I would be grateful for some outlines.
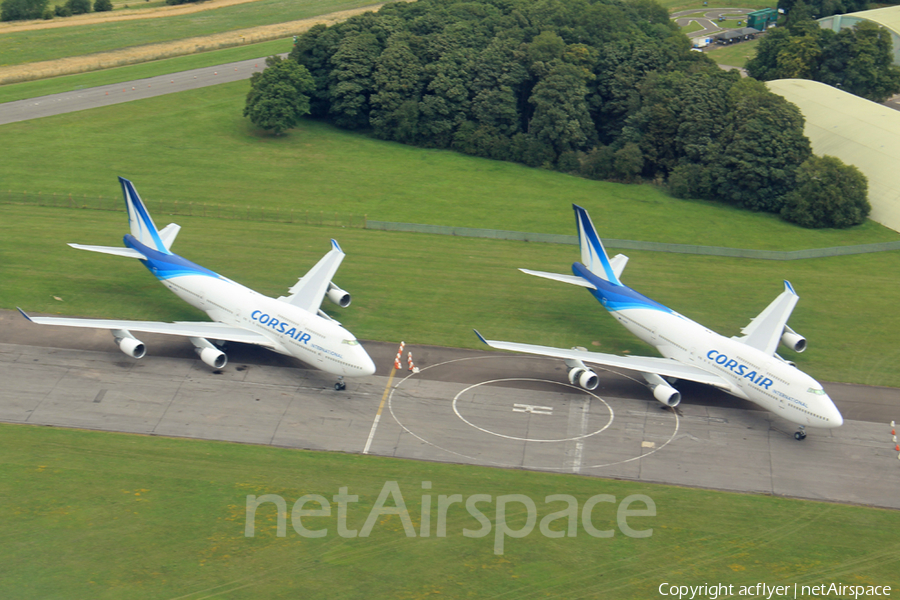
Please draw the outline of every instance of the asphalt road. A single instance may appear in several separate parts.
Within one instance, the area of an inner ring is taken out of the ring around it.
[[[695,15],[703,9],[697,9],[681,11],[671,14],[670,18],[675,21],[679,27],[683,27],[687,25],[691,22],[695,22],[702,26],[702,30],[691,32],[687,37],[694,38],[707,36],[724,30],[718,23],[720,18],[735,19],[754,11],[750,9],[732,8],[726,8],[724,9],[711,9],[705,12],[703,17],[681,17],[681,15]]]
[[[200,88],[250,78],[252,74],[265,68],[265,57],[239,62],[191,70],[172,74],[91,88],[0,104],[0,125],[37,118],[84,110]]]
[[[659,405],[645,388],[630,375],[601,370],[601,386],[591,394],[568,385],[560,361],[494,352],[407,345],[420,372],[392,371],[398,344],[363,342],[379,369],[375,376],[351,380],[343,393],[332,390],[333,378],[289,359],[251,346],[231,345],[229,365],[216,372],[197,360],[188,341],[162,336],[143,336],[149,354],[139,362],[118,352],[108,332],[32,325],[15,312],[0,311],[0,421],[219,440],[446,462],[530,469],[900,508],[900,461],[892,445],[887,416],[900,411],[900,390],[831,384],[825,386],[845,415],[845,426],[831,430],[810,429],[805,442],[793,440],[794,426],[744,402],[703,386],[680,386],[686,398],[675,412]]]

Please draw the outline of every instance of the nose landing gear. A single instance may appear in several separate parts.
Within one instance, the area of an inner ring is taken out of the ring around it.
[[[339,381],[334,384],[334,389],[337,391],[341,391],[345,390],[346,386],[343,376],[339,376]]]
[[[800,427],[799,425],[799,431],[797,431],[794,435],[795,439],[799,441],[801,441],[805,439],[807,435],[805,431],[805,427],[801,425]]]

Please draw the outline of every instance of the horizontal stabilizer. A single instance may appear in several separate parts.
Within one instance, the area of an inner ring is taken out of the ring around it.
[[[613,271],[617,278],[621,278],[621,275],[629,259],[626,255],[618,254],[611,259],[610,260],[610,265]]]
[[[538,271],[520,268],[519,270],[526,274],[575,285],[581,286],[592,289],[596,289],[595,286],[583,278],[575,275],[561,274]]]
[[[146,256],[134,249],[123,247],[112,247],[88,245],[71,243],[67,244],[73,248],[107,254],[142,259],[146,259]]]
[[[159,233],[160,239],[167,250],[170,250],[181,228],[179,225],[172,223],[163,228]]]

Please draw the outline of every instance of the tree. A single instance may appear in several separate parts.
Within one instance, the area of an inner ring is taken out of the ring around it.
[[[846,228],[864,222],[871,209],[867,196],[867,179],[855,166],[846,165],[833,156],[810,156],[800,167],[797,173],[797,186],[786,196],[781,216],[786,220],[808,228]]]
[[[900,91],[900,67],[893,64],[891,35],[887,30],[867,21],[862,21],[851,30],[844,30],[836,36],[835,43],[840,43],[842,36],[852,37],[853,52],[847,61],[842,84],[843,90],[879,103]]]
[[[818,28],[815,21],[797,19],[784,28],[770,32],[758,43],[756,56],[746,64],[750,76],[763,81],[782,78],[803,78],[823,82],[876,102],[881,102],[900,91],[900,67],[893,64],[890,32],[873,23],[864,20],[851,28],[843,29],[838,33]],[[805,6],[798,2],[795,12]]]
[[[329,75],[329,94],[330,104],[329,113],[337,125],[350,129],[360,129],[368,125],[370,107],[369,100],[375,86],[373,75],[375,63],[382,50],[375,35],[369,32],[350,34],[344,38],[331,58],[332,68]]]
[[[382,138],[411,143],[416,141],[418,129],[418,104],[423,84],[423,69],[418,59],[408,45],[408,36],[400,34],[390,37],[387,46],[377,61],[373,77],[375,90],[370,99],[371,109],[369,121],[376,135]]]
[[[254,73],[251,78],[251,89],[248,94],[243,114],[256,125],[266,130],[271,130],[278,136],[285,130],[293,127],[302,116],[310,112],[309,96],[314,90],[315,85],[311,76],[306,68],[291,60],[283,60],[276,55],[266,59],[267,68],[263,72]]]
[[[861,11],[870,9],[868,0],[808,0],[804,5],[808,15],[813,18],[822,18],[837,14],[843,14],[853,12]],[[779,0],[776,7],[789,15],[795,10],[795,6],[803,3],[803,0]]]
[[[0,20],[8,21],[38,19],[42,17],[44,11],[47,7],[49,0],[4,0],[0,6]]]
[[[730,124],[723,131],[710,164],[715,175],[717,199],[755,211],[780,212],[786,195],[794,187],[796,170],[811,154],[810,143],[803,133],[804,120],[798,108],[781,97],[769,92],[763,83],[744,78],[733,86],[730,93],[733,108],[729,115]]]
[[[591,147],[596,141],[596,133],[586,104],[587,88],[584,82],[588,73],[576,66],[556,61],[551,68],[548,74],[536,84],[529,101],[535,107],[534,114],[529,123],[528,130],[537,140],[554,149],[557,154]]]
[[[91,12],[91,4],[90,0],[66,0],[66,7],[68,8],[72,15],[85,14]]]
[[[113,10],[113,6],[111,0],[95,0],[93,7],[94,12],[104,12]]]

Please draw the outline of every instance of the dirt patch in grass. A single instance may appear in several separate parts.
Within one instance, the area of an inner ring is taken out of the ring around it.
[[[302,33],[319,24],[329,25],[346,20],[352,16],[381,8],[379,4],[357,9],[336,12],[317,17],[206,36],[185,39],[75,57],[10,66],[0,68],[0,85],[80,73],[140,63],[155,60],[283,38]],[[238,4],[249,0],[215,0],[201,5],[204,10],[232,4]],[[170,7],[148,9],[141,18],[153,18],[157,16],[173,16],[169,12],[157,15],[156,11],[162,11]],[[86,24],[91,21],[83,21],[79,24]]]

